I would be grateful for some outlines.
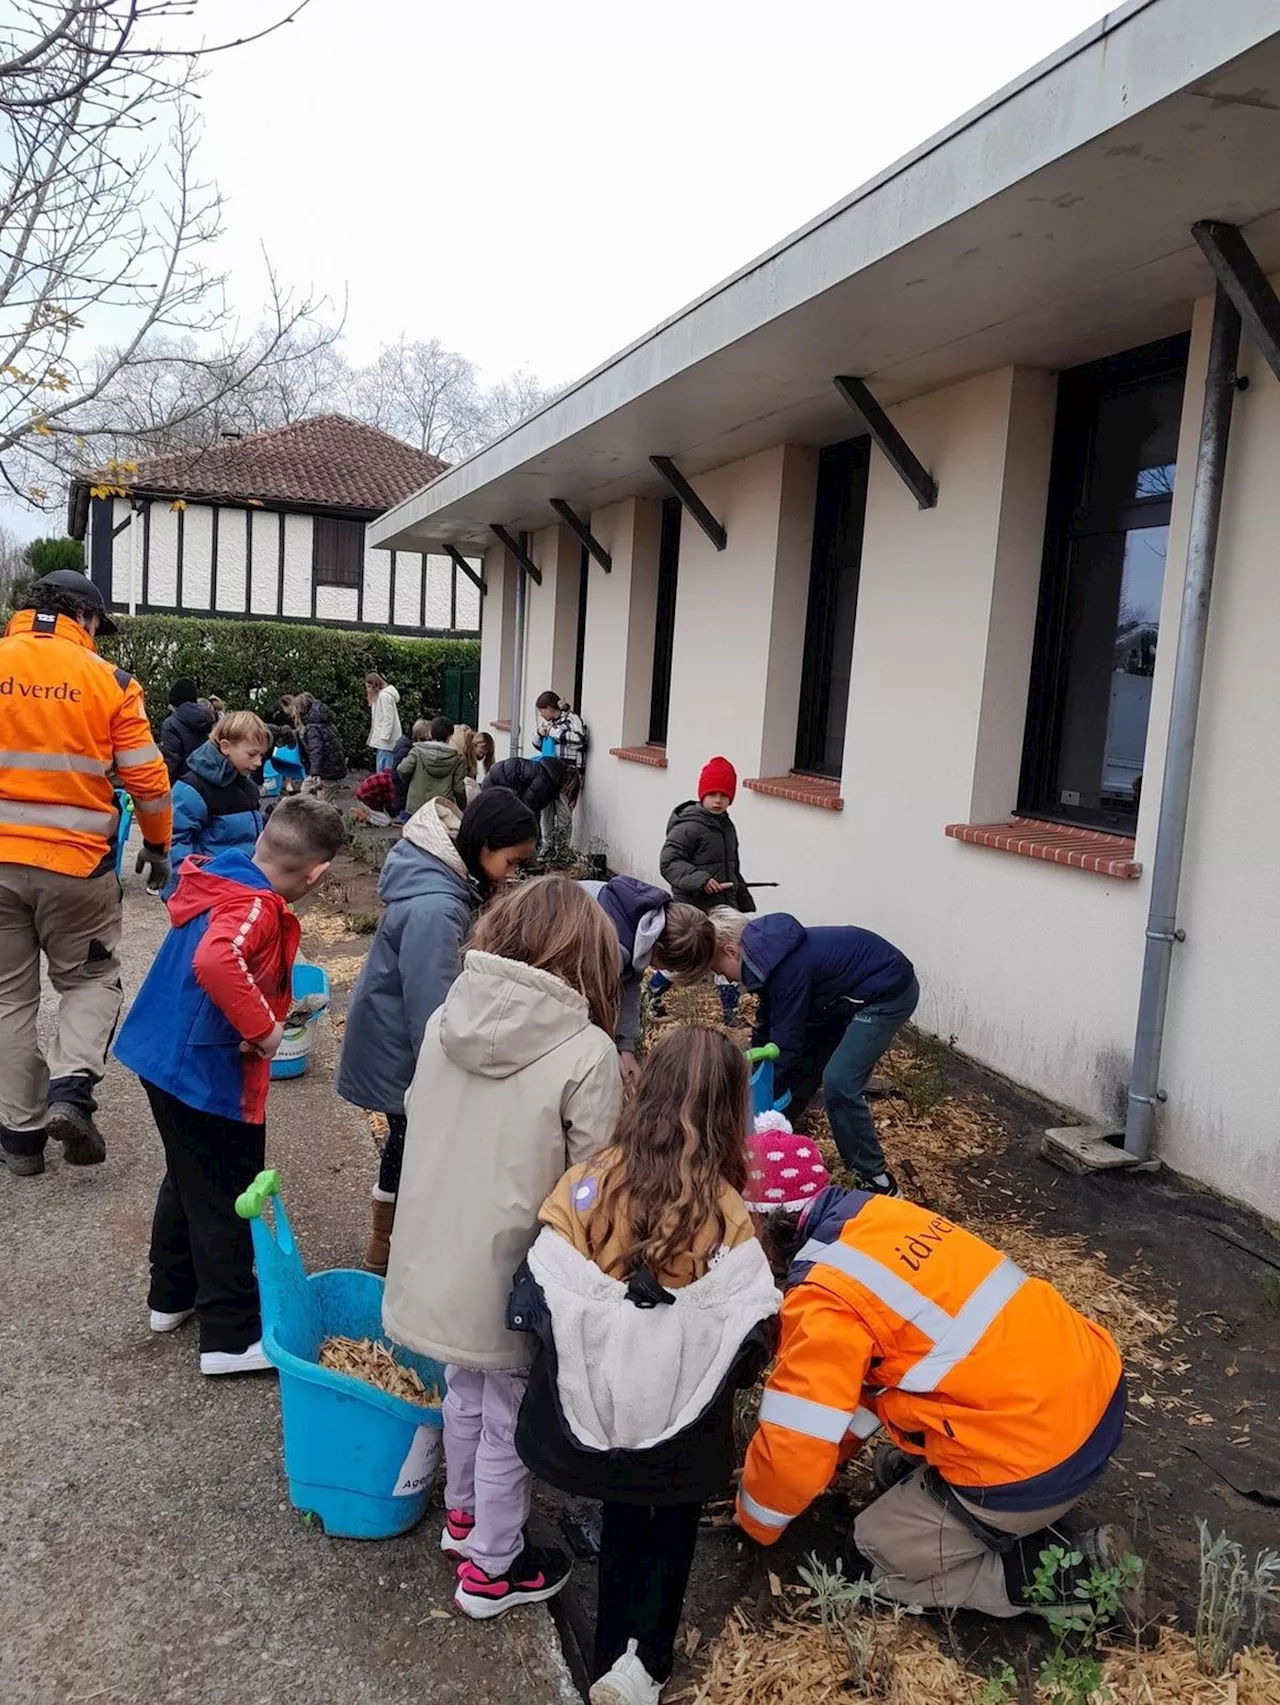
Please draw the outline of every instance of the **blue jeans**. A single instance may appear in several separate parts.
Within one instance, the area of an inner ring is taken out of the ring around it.
[[[919,985],[914,977],[906,989],[892,1000],[870,1003],[856,1010],[826,1063],[822,1078],[825,1105],[835,1144],[848,1169],[858,1178],[869,1179],[886,1172],[886,1163],[864,1089],[875,1067],[903,1025],[911,1018],[919,999]]]
[[[381,749],[376,749],[376,758],[375,773],[384,773],[392,770],[394,755],[393,750]]]

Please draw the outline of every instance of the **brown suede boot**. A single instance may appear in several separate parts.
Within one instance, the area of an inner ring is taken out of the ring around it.
[[[373,1198],[372,1203],[372,1228],[364,1260],[365,1269],[385,1277],[388,1265],[391,1235],[393,1230],[396,1207],[395,1199],[389,1201]]]

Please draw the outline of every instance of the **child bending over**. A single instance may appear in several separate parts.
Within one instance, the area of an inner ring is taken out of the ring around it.
[[[300,927],[288,906],[316,886],[347,837],[338,809],[308,797],[280,802],[250,854],[239,848],[187,861],[168,906],[172,924],[118,1036],[115,1055],[142,1080],[165,1151],[167,1167],[157,1198],[151,1240],[150,1326],[155,1333],[176,1330],[195,1312],[199,1324],[200,1372],[211,1375],[266,1370],[249,1225],[235,1214],[234,1202],[265,1164],[265,1114],[270,1065],[282,1039]]]
[[[768,1358],[780,1298],[740,1192],[747,1183],[748,1071],[743,1052],[717,1030],[695,1026],[672,1034],[647,1059],[612,1146],[593,1161],[570,1169],[540,1211],[544,1227],[519,1275],[509,1308],[509,1322],[537,1335],[538,1349],[516,1437],[521,1456],[532,1471],[564,1492],[604,1500],[592,1705],[655,1705],[669,1675],[703,1501],[724,1492],[731,1465],[734,1392],[755,1380]]]
[[[406,1102],[407,1134],[383,1307],[383,1328],[395,1340],[449,1365],[444,1413],[447,1519],[441,1545],[460,1556],[455,1604],[471,1617],[488,1618],[555,1595],[569,1578],[564,1554],[531,1547],[524,1536],[531,1482],[515,1448],[515,1426],[534,1346],[504,1323],[511,1277],[535,1240],[539,1207],[567,1166],[589,1158],[613,1139],[621,1089],[612,1042],[617,1000],[617,948],[602,912],[574,883],[558,876],[521,884],[495,902],[479,921],[460,974],[427,1028]]]

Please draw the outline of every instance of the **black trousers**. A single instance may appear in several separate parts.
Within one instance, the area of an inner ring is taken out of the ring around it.
[[[604,1501],[600,1558],[595,1651],[595,1676],[604,1674],[635,1639],[639,1657],[654,1681],[666,1682],[673,1666],[674,1646],[697,1539],[701,1502],[652,1507]]]
[[[201,1351],[242,1352],[261,1337],[261,1322],[249,1224],[235,1214],[234,1201],[265,1165],[265,1125],[244,1123],[192,1108],[156,1086],[143,1082],[165,1150],[167,1169],[157,1197],[151,1238],[149,1308],[170,1313],[195,1307]]]
[[[388,1134],[384,1142],[380,1156],[378,1187],[391,1196],[395,1196],[398,1192],[403,1160],[407,1121],[405,1114],[387,1113]]]

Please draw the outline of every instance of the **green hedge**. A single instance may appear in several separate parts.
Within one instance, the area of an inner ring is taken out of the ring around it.
[[[365,673],[378,672],[399,689],[405,731],[420,714],[457,713],[448,701],[457,694],[457,672],[478,670],[479,642],[413,638],[300,624],[148,615],[115,617],[119,634],[98,641],[100,652],[135,675],[144,687],[150,719],[157,730],[168,710],[168,692],[173,679],[186,676],[195,680],[202,696],[213,694],[223,699],[229,708],[249,708],[263,713],[285,693],[310,692],[332,709],[350,763],[366,762],[369,715],[364,683]]]

